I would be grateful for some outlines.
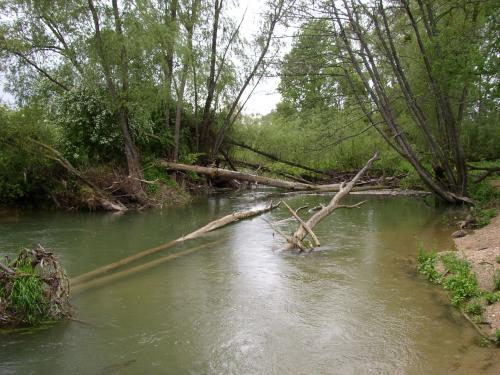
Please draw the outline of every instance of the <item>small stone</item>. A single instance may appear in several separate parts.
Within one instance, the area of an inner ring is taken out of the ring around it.
[[[457,231],[452,233],[450,237],[457,238],[463,237],[467,235],[467,232],[463,230],[459,230]]]

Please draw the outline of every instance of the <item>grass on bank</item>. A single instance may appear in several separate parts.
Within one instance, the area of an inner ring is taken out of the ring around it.
[[[449,293],[451,303],[462,311],[471,316],[474,322],[480,322],[482,314],[486,305],[490,305],[500,301],[500,272],[495,273],[495,290],[490,292],[479,288],[476,276],[471,269],[471,265],[466,260],[460,259],[453,253],[447,253],[443,255],[439,255],[434,251],[427,251],[421,248],[418,257],[418,272],[433,284],[440,285]],[[500,330],[497,330],[494,338],[490,339],[500,346]],[[444,272],[440,272],[437,268],[439,260],[444,268]]]
[[[20,262],[16,265],[16,274],[9,286],[9,292],[5,286],[0,284],[0,306],[3,306],[9,315],[13,315],[19,318],[21,325],[27,325],[32,326],[49,319],[48,309],[49,304],[44,294],[43,283],[40,276],[28,260]]]

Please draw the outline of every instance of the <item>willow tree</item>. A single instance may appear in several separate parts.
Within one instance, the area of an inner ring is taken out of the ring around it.
[[[471,59],[480,49],[480,23],[484,16],[486,2],[464,0],[442,1],[405,0],[385,2],[381,0],[372,1],[344,0],[340,2],[331,1],[324,4],[324,8],[336,32],[335,43],[342,48],[338,60],[349,66],[345,73],[360,107],[378,132],[390,146],[411,164],[427,187],[442,200],[450,203],[467,202],[467,172],[466,159],[461,138],[461,127],[469,105],[468,95],[476,80],[477,61]],[[353,81],[362,81],[361,91]],[[382,118],[384,126],[378,124],[378,118]]]
[[[15,90],[19,97],[29,96],[40,87],[40,76],[45,82],[46,102],[50,103],[50,97],[63,95],[68,91],[84,86],[103,86],[108,94],[110,106],[116,116],[115,125],[120,131],[125,162],[127,168],[129,193],[137,200],[144,203],[147,199],[142,184],[143,177],[138,149],[130,127],[131,78],[130,65],[132,59],[127,46],[128,37],[124,25],[124,7],[115,0],[106,3],[90,0],[83,2],[34,0],[11,0],[2,2],[2,11],[3,15],[1,49],[4,57],[15,66],[10,77],[13,82],[26,82],[27,86],[20,86]],[[32,76],[34,71],[38,76]]]

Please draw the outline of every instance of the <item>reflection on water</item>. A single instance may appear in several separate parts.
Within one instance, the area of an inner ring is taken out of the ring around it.
[[[442,249],[450,247],[449,229],[441,223],[441,213],[414,199],[370,197],[363,208],[337,211],[318,226],[316,232],[322,243],[320,250],[306,256],[280,252],[281,241],[261,218],[244,221],[210,234],[207,238],[182,245],[177,251],[215,240],[223,240],[210,247],[77,296],[74,301],[77,317],[89,324],[71,321],[43,329],[0,334],[0,374],[382,374],[495,374],[498,369],[498,350],[478,348],[473,331],[447,303],[442,294],[415,275],[414,262],[419,242]],[[256,194],[241,196],[216,196],[187,207],[120,215],[98,214],[30,213],[18,214],[13,221],[0,217],[0,253],[10,253],[20,246],[38,242],[56,249],[69,273],[76,275],[143,249],[167,242],[233,210],[251,207]],[[293,197],[287,201],[294,207],[326,203],[329,197]],[[266,214],[267,219],[280,220],[289,216],[285,209]],[[290,220],[280,224],[290,232],[296,226]],[[349,198],[353,203],[362,199],[358,196]]]

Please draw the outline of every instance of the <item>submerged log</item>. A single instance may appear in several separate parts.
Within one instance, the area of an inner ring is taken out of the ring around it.
[[[317,212],[303,225],[299,225],[299,227],[291,237],[292,241],[289,241],[286,249],[300,248],[301,252],[304,246],[302,242],[308,233],[322,220],[329,215],[335,210],[342,207],[347,208],[359,207],[360,203],[352,206],[343,206],[339,205],[341,199],[347,195],[353,188],[356,183],[362,176],[378,158],[378,154],[375,154],[355,176],[349,183],[342,183],[339,191],[331,200],[329,204]]]
[[[193,232],[162,245],[142,251],[136,254],[86,273],[72,279],[71,280],[72,287],[78,285],[129,264],[137,260],[156,253],[163,250],[170,248],[185,241],[201,237],[207,233],[225,226],[237,221],[252,217],[272,210],[278,207],[281,204],[272,204],[272,201],[268,206],[260,209],[235,212],[213,221]]]
[[[339,191],[341,184],[332,184],[320,185],[282,180],[268,177],[261,176],[212,167],[206,167],[194,165],[189,165],[165,161],[161,161],[160,164],[168,169],[173,170],[187,172],[193,172],[213,177],[225,178],[230,180],[233,179],[250,182],[296,191],[307,191],[334,192]],[[371,190],[381,188],[378,186],[363,186],[352,190]]]
[[[162,257],[131,268],[113,273],[109,275],[103,276],[75,286],[72,290],[73,294],[82,292],[92,288],[98,287],[123,278],[155,267],[161,264],[192,253],[201,249],[209,248],[216,244],[220,243],[223,240],[219,240],[200,245],[195,247]]]

